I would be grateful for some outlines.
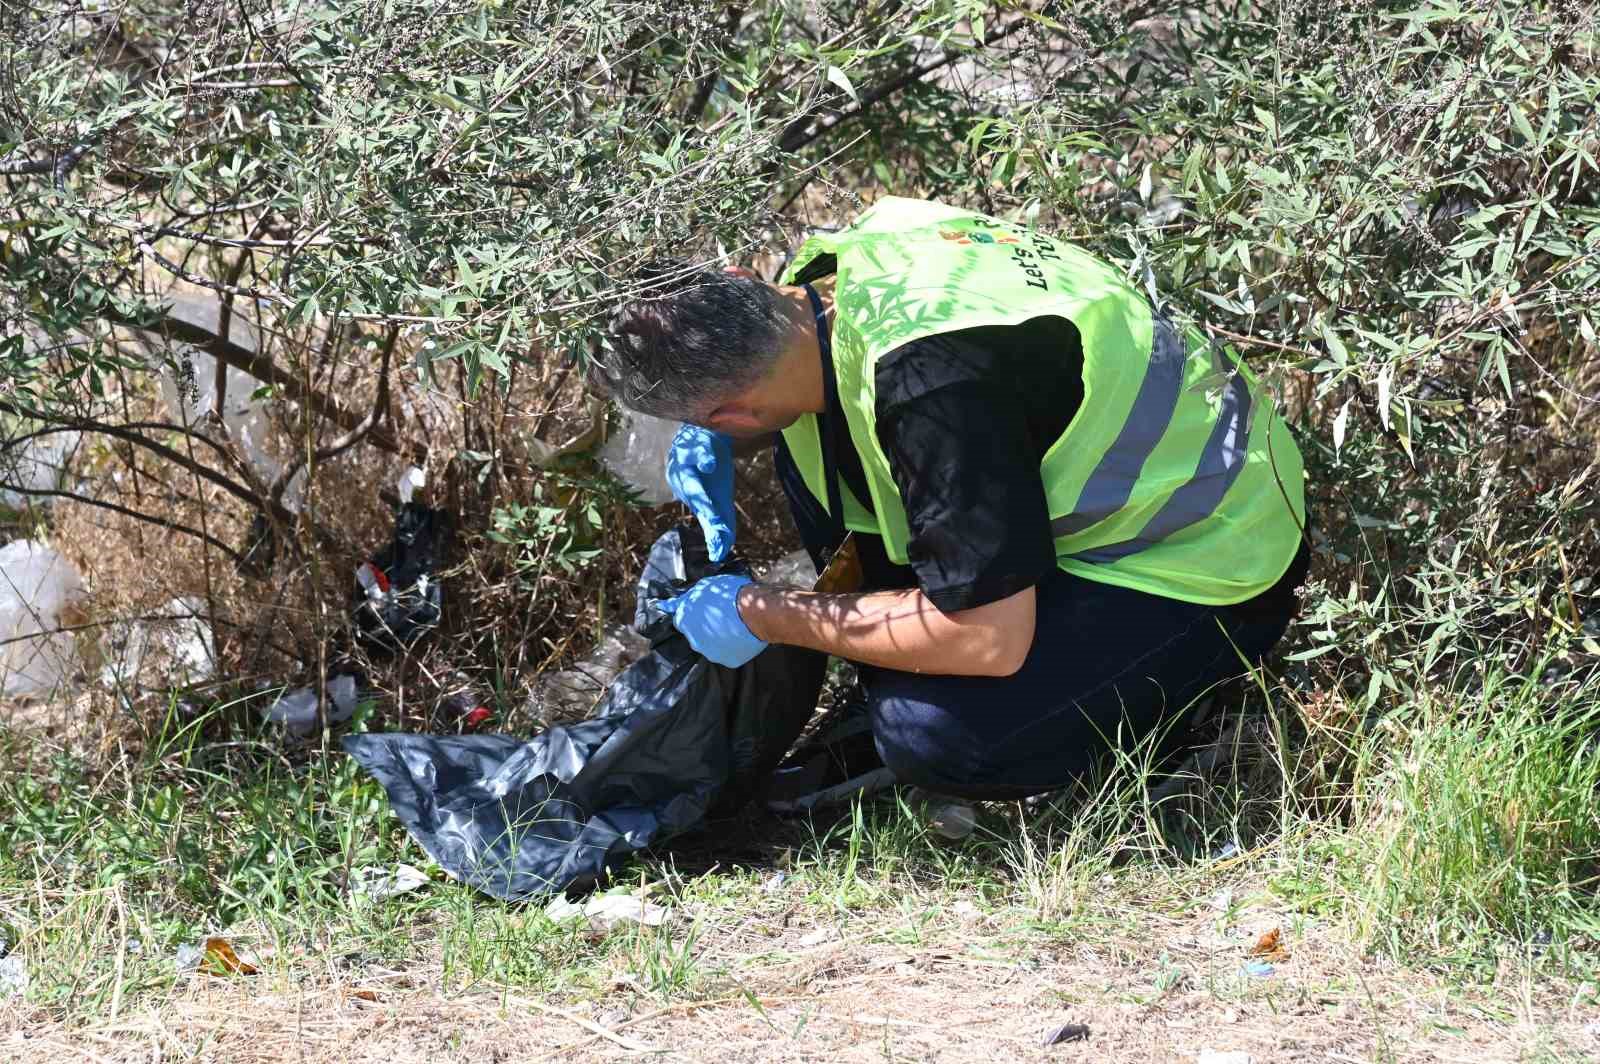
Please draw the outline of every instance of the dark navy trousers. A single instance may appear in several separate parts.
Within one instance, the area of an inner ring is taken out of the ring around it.
[[[1304,551],[1277,593],[1244,607],[1208,607],[1087,580],[1057,569],[1036,587],[1037,615],[1034,644],[1020,671],[1006,678],[915,674],[862,665],[877,752],[899,780],[945,794],[976,799],[1013,799],[1065,787],[1084,777],[1114,746],[1129,749],[1148,740],[1172,749],[1192,708],[1216,685],[1245,672],[1245,662],[1257,663],[1284,634],[1294,611],[1292,588],[1304,574]],[[778,473],[803,543],[815,562],[826,556],[843,539],[839,527],[809,492],[781,445],[777,457]],[[880,547],[869,547],[864,558],[868,589],[907,585],[904,572],[887,566]]]

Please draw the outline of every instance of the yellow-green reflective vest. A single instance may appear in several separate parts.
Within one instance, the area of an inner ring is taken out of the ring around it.
[[[839,400],[872,497],[859,501],[840,484],[846,527],[882,536],[888,557],[903,564],[909,561],[907,516],[875,429],[875,364],[885,353],[920,337],[978,326],[1011,325],[1050,314],[1071,320],[1082,338],[1084,388],[1081,406],[1042,460],[1041,471],[1060,568],[1082,577],[1187,601],[1218,605],[1241,602],[1273,586],[1297,553],[1305,512],[1302,457],[1280,417],[1235,352],[1155,316],[1147,300],[1113,266],[1055,238],[944,204],[897,198],[882,198],[845,230],[807,239],[783,279],[792,284],[818,256],[835,256],[833,355]],[[817,418],[807,413],[783,434],[810,491],[828,506]]]

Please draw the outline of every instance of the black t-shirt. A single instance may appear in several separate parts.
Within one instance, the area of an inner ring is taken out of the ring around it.
[[[953,612],[992,603],[1041,582],[1057,565],[1040,468],[1044,454],[1063,432],[1082,400],[1082,354],[1077,330],[1063,317],[1040,317],[1019,325],[966,329],[918,339],[880,357],[875,371],[877,434],[905,508],[910,532],[908,567],[872,566],[885,575],[879,586],[918,586],[940,611]],[[863,504],[871,505],[860,460],[836,411],[828,411],[821,430],[834,433],[839,478]]]

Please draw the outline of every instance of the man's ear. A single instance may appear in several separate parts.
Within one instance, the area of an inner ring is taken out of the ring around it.
[[[757,273],[747,267],[736,265],[728,265],[722,268],[726,272],[750,280],[762,280]]]

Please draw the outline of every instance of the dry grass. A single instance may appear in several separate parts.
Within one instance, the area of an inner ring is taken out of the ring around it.
[[[1509,960],[1487,981],[1464,986],[1453,977],[1362,959],[1315,921],[1263,901],[1229,919],[1201,900],[1175,911],[1173,896],[1105,898],[1093,920],[1064,935],[1030,933],[1011,911],[980,910],[971,893],[953,891],[927,920],[879,909],[844,915],[819,910],[800,879],[787,890],[745,898],[738,922],[687,904],[674,913],[679,927],[699,916],[695,963],[706,974],[689,994],[663,1001],[629,968],[638,946],[626,942],[599,962],[591,991],[547,996],[512,986],[451,987],[436,956],[401,966],[350,970],[315,954],[276,958],[260,977],[187,977],[164,998],[84,1023],[54,1021],[42,1011],[0,1010],[0,1054],[20,1061],[192,1059],[248,1064],[255,1061],[604,1061],[657,1053],[669,1059],[793,1061],[1149,1060],[1191,1062],[1205,1049],[1248,1052],[1255,1061],[1580,1061],[1600,1052],[1600,1008],[1593,991]],[[1258,934],[1282,926],[1290,955],[1269,979],[1244,977],[1239,967]],[[1066,1022],[1088,1025],[1089,1040],[1044,1047],[1044,1035]],[[1226,887],[1239,896],[1271,897],[1267,883],[1234,879]]]

